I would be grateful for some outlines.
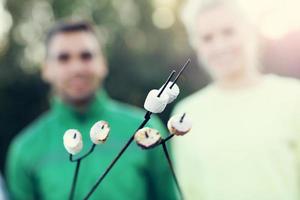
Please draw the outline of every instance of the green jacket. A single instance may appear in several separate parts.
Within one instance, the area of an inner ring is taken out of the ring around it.
[[[75,194],[75,199],[82,199],[86,195],[98,178],[124,145],[142,121],[143,121],[145,112],[137,108],[117,102],[109,98],[106,93],[103,91],[98,93],[90,105],[86,114],[79,114],[70,106],[57,99],[52,102],[52,109],[45,114],[14,139],[9,151],[6,171],[7,175],[9,189],[12,199],[20,199],[24,200],[39,199],[63,200],[68,198],[75,169],[76,163],[69,162],[69,156],[63,145],[63,135],[66,130],[70,128],[78,129],[82,134],[84,145],[81,155],[88,151],[92,143],[89,137],[89,131],[91,127],[96,121],[103,120],[108,121],[111,127],[110,135],[106,143],[96,146],[95,151],[88,157],[82,161]],[[90,199],[119,200],[129,199],[133,200],[152,199],[175,199],[172,177],[167,167],[167,163],[163,156],[162,148],[160,147],[150,150],[142,150],[134,142],[127,150],[92,196]],[[146,126],[154,127],[165,135],[166,131],[161,123],[154,115]]]

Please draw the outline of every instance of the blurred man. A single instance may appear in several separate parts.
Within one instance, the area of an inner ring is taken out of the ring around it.
[[[71,163],[63,145],[63,133],[70,128],[78,129],[82,134],[84,145],[83,152],[87,152],[92,144],[89,138],[89,131],[93,124],[100,120],[107,120],[111,127],[111,132],[107,142],[96,148],[91,155],[82,161],[75,193],[75,199],[83,199],[101,174],[127,141],[144,118],[144,112],[134,107],[117,102],[111,99],[102,87],[102,83],[108,72],[107,66],[93,28],[89,24],[82,22],[60,23],[49,32],[46,41],[47,54],[42,71],[43,79],[51,85],[55,95],[52,101],[51,110],[41,117],[18,136],[11,145],[8,157],[7,168],[7,176],[9,184],[9,190],[13,199],[67,199],[70,191],[76,163]],[[173,199],[172,180],[167,170],[167,163],[161,160],[161,150],[142,151],[133,143],[93,195],[91,199],[138,199]],[[164,128],[158,119],[154,118],[150,121],[150,125],[159,129],[164,132]],[[115,83],[121,87],[123,83]]]
[[[194,47],[202,64],[211,76],[213,81],[208,86],[179,103],[175,112],[186,112],[194,121],[194,126],[191,132],[180,140],[174,140],[174,151],[176,167],[181,185],[186,199],[217,200],[300,200],[300,85],[299,81],[274,75],[264,75],[259,71],[256,35],[254,31],[233,1],[219,0],[210,0],[206,1],[190,0],[184,11],[184,22],[187,28],[192,46]]]

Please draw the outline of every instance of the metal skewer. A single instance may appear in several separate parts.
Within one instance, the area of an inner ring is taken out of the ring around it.
[[[162,144],[163,149],[164,153],[165,156],[168,162],[169,167],[175,182],[177,188],[181,199],[183,200],[184,199],[183,194],[181,189],[177,178],[175,172],[172,162],[170,158],[170,157],[167,147],[165,143],[165,141],[163,141]]]
[[[183,66],[178,74],[174,80],[171,86],[170,87],[171,90],[175,84],[176,83],[178,79],[189,64],[191,61],[190,57]]]
[[[81,160],[82,160],[92,153],[93,152],[96,145],[94,144],[93,144],[88,152],[84,155],[78,158],[74,159],[73,160],[73,156],[74,155],[70,154],[69,159],[71,162],[76,162],[76,167],[72,183],[71,190],[69,196],[69,200],[73,200],[74,199],[74,195],[77,182],[80,166]]]
[[[144,117],[144,120],[130,138],[124,146],[103,173],[99,178],[85,197],[84,200],[88,200],[107,175],[111,170],[115,164],[120,158],[133,141],[134,139],[134,135],[139,129],[143,128],[150,119],[152,114],[152,112],[147,111],[147,112]],[[191,61],[192,60],[188,59],[174,80],[171,86],[170,85],[170,90],[174,86],[178,79],[181,75],[187,66]],[[164,84],[157,97],[160,97],[163,92],[168,85],[172,78],[176,72],[173,70]],[[172,169],[173,169],[172,164],[170,161],[168,152],[165,146],[165,142],[163,140],[163,146],[165,153],[167,159],[169,159],[168,161],[171,168]],[[174,170],[172,170],[172,173],[178,186],[179,191],[181,195],[182,196],[180,188],[177,180],[175,176]],[[172,138],[174,136],[172,135],[168,137],[166,141]]]
[[[118,154],[113,160],[104,172],[97,181],[92,188],[85,197],[84,200],[86,200],[90,198],[90,197],[107,175],[113,167],[115,164],[134,140],[134,135],[139,129],[143,128],[150,119],[152,114],[152,113],[148,111],[145,115],[144,120],[141,124],[133,134],[125,145]],[[158,95],[159,98],[161,95],[176,72],[173,70],[169,76],[163,87]]]

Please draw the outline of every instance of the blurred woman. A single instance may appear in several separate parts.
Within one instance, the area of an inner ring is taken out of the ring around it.
[[[262,75],[258,60],[258,41],[254,30],[233,1],[209,1],[189,0],[183,12],[183,20],[188,32],[191,43],[197,54],[201,64],[212,77],[212,83],[206,87],[180,102],[174,112],[186,112],[194,120],[194,127],[188,135],[174,141],[174,158],[179,180],[186,199],[215,200],[293,200],[300,199],[300,111],[300,85],[298,81],[290,78],[284,78],[274,75]]]

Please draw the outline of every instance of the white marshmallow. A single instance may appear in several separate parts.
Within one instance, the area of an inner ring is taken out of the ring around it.
[[[90,137],[91,141],[95,144],[104,143],[108,137],[109,136],[110,128],[108,122],[104,121],[99,121],[95,123],[90,130]]]
[[[164,110],[168,103],[169,98],[167,94],[164,92],[162,93],[160,97],[157,97],[159,93],[159,90],[153,89],[148,94],[144,104],[144,108],[148,111],[152,112],[153,113],[160,113]]]
[[[175,85],[171,88],[170,87],[173,83],[174,82],[169,82],[166,88],[165,89],[166,94],[169,96],[168,103],[168,104],[173,102],[178,96],[180,92],[180,90],[177,84],[173,84]],[[162,88],[161,86],[160,91]]]
[[[161,136],[157,130],[146,127],[137,131],[134,137],[135,140],[138,145],[145,149],[153,147],[161,141]]]
[[[78,130],[74,129],[69,129],[64,133],[63,140],[64,145],[68,153],[74,155],[78,153],[82,150],[83,146],[82,138],[81,134]]]
[[[176,115],[171,117],[168,122],[167,126],[171,134],[179,135],[183,135],[187,133],[191,130],[192,126],[192,122],[186,115],[183,119],[181,123],[181,119],[183,115],[184,114],[179,114],[181,115]]]

